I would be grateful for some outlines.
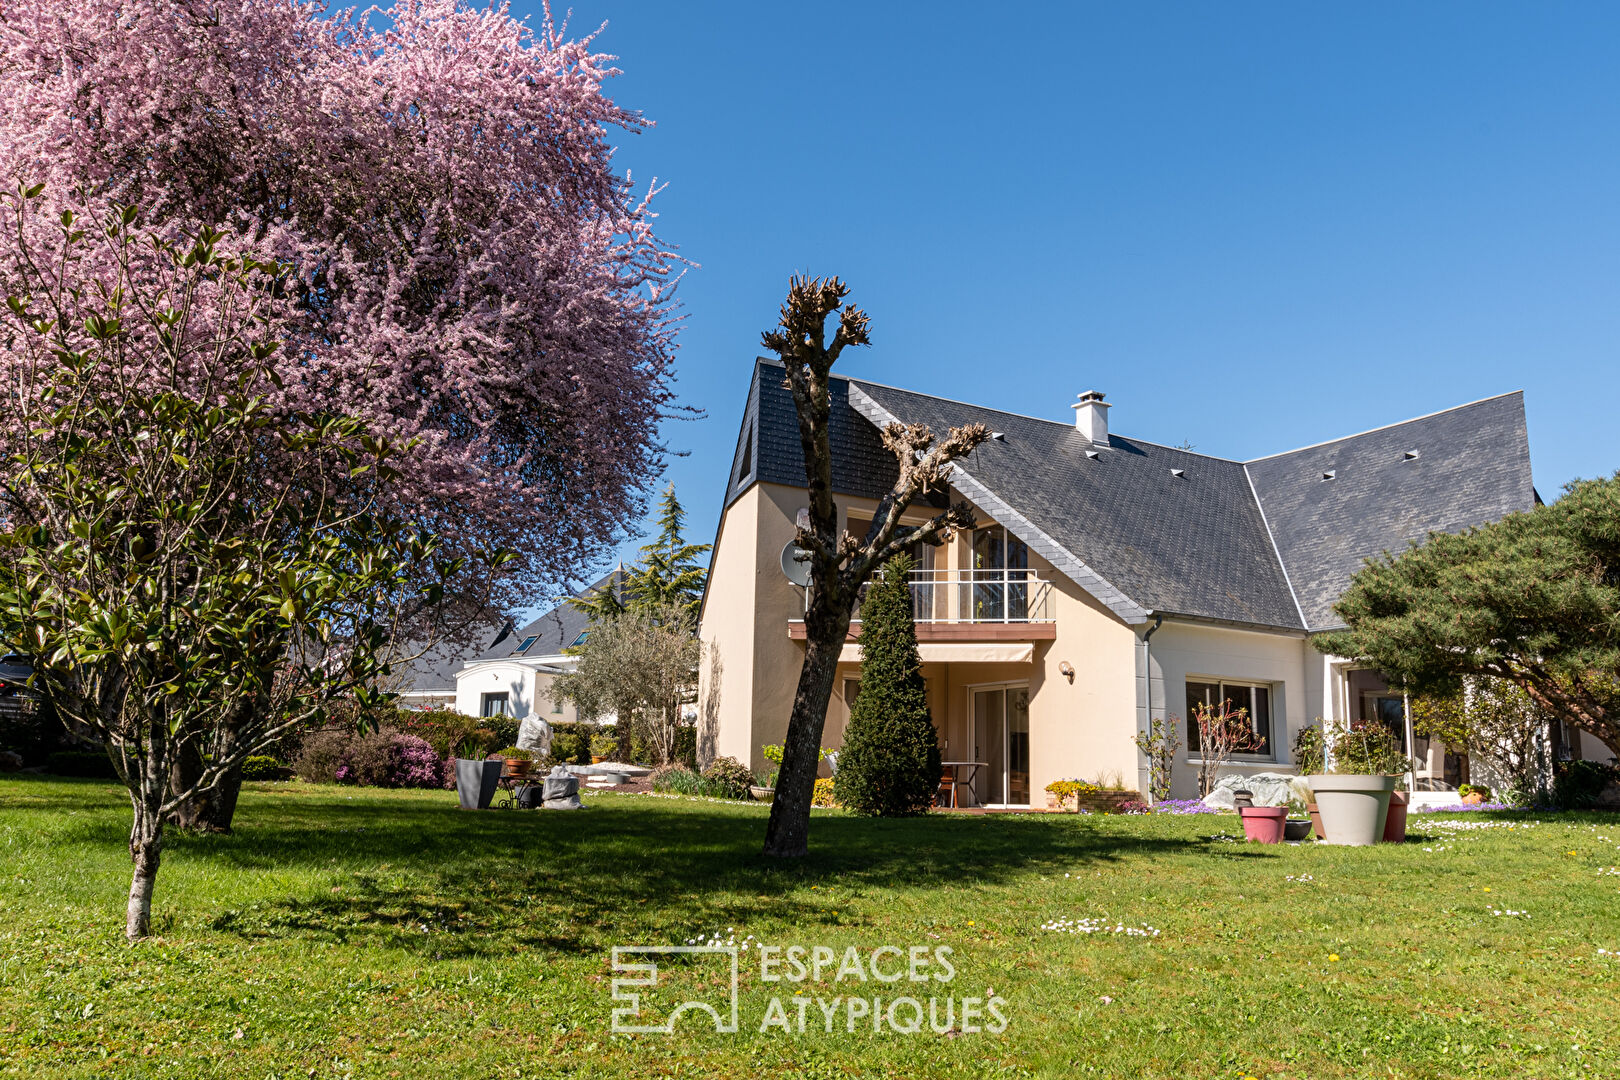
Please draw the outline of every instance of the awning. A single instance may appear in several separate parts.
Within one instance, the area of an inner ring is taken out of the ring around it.
[[[918,646],[921,659],[924,663],[1027,663],[1033,660],[1034,645],[1027,643],[922,643]],[[858,663],[861,659],[861,646],[857,643],[847,643],[841,647],[839,658],[840,663]]]

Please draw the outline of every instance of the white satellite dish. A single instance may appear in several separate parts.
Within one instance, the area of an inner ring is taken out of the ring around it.
[[[788,541],[781,554],[781,566],[784,574],[791,582],[802,587],[808,587],[811,577],[810,552],[800,547],[793,541]]]

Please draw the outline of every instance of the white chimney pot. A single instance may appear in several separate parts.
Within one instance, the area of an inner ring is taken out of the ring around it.
[[[1076,429],[1094,445],[1107,446],[1109,441],[1108,430],[1107,411],[1111,406],[1103,400],[1105,396],[1101,391],[1092,390],[1081,394],[1078,401],[1072,406],[1076,411]]]

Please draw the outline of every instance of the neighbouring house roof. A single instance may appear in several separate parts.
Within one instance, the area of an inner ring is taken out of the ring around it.
[[[513,658],[533,659],[558,656],[575,644],[590,625],[590,615],[565,600],[495,644],[470,658],[468,663]],[[622,569],[615,569],[574,595],[583,597],[621,582],[624,575]],[[527,648],[521,648],[530,638],[534,639]]]
[[[854,379],[834,379],[831,439],[835,457],[833,488],[839,494],[881,499],[896,478],[895,464],[876,434],[889,419],[929,424],[936,432],[975,421],[1000,434],[961,462],[951,484],[1128,622],[1163,614],[1296,630],[1326,629],[1339,623],[1331,607],[1363,559],[1439,531],[1453,531],[1534,506],[1522,396],[1516,392],[1359,435],[1246,463],[1184,451],[1110,433],[1107,447],[1096,447],[1069,422],[1042,420]],[[756,481],[803,487],[805,483],[794,406],[777,361],[757,362],[728,488],[727,505]]]

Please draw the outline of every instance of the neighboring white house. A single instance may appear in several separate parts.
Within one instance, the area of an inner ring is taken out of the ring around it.
[[[920,522],[951,500],[973,505],[979,528],[915,553],[914,608],[929,700],[946,760],[965,762],[978,804],[1040,806],[1045,784],[1063,777],[1116,778],[1146,790],[1145,761],[1133,741],[1151,717],[1176,717],[1184,732],[1195,705],[1229,699],[1247,709],[1265,749],[1232,764],[1239,770],[1292,770],[1292,737],[1312,722],[1375,719],[1388,724],[1418,760],[1417,787],[1438,792],[1455,786],[1460,761],[1438,743],[1413,737],[1405,701],[1375,673],[1313,649],[1310,635],[1340,625],[1332,606],[1362,561],[1437,531],[1456,531],[1536,506],[1522,396],[1516,392],[1293,451],[1243,463],[1112,434],[1103,394],[1082,394],[1073,420],[1039,419],[853,379],[833,379],[831,433],[840,524],[861,536],[897,471],[879,433],[888,422],[927,423],[938,435],[954,425],[981,422],[995,434],[956,468],[948,487],[904,518]],[[727,489],[699,631],[709,649],[699,696],[716,752],[762,768],[761,746],[782,742],[804,653],[803,595],[780,568],[806,496],[796,414],[778,362],[756,364]],[[861,678],[858,620],[845,647],[823,742],[837,747]],[[1175,796],[1195,795],[1195,749],[1186,749],[1175,777]]]
[[[590,616],[565,600],[520,629],[499,636],[490,646],[453,671],[455,710],[471,716],[509,715],[522,718],[532,710],[549,720],[572,721],[578,719],[574,704],[555,700],[549,690],[555,676],[574,670],[576,660],[564,651],[582,644],[589,630]],[[616,569],[579,594],[586,595],[616,585],[622,572]]]

